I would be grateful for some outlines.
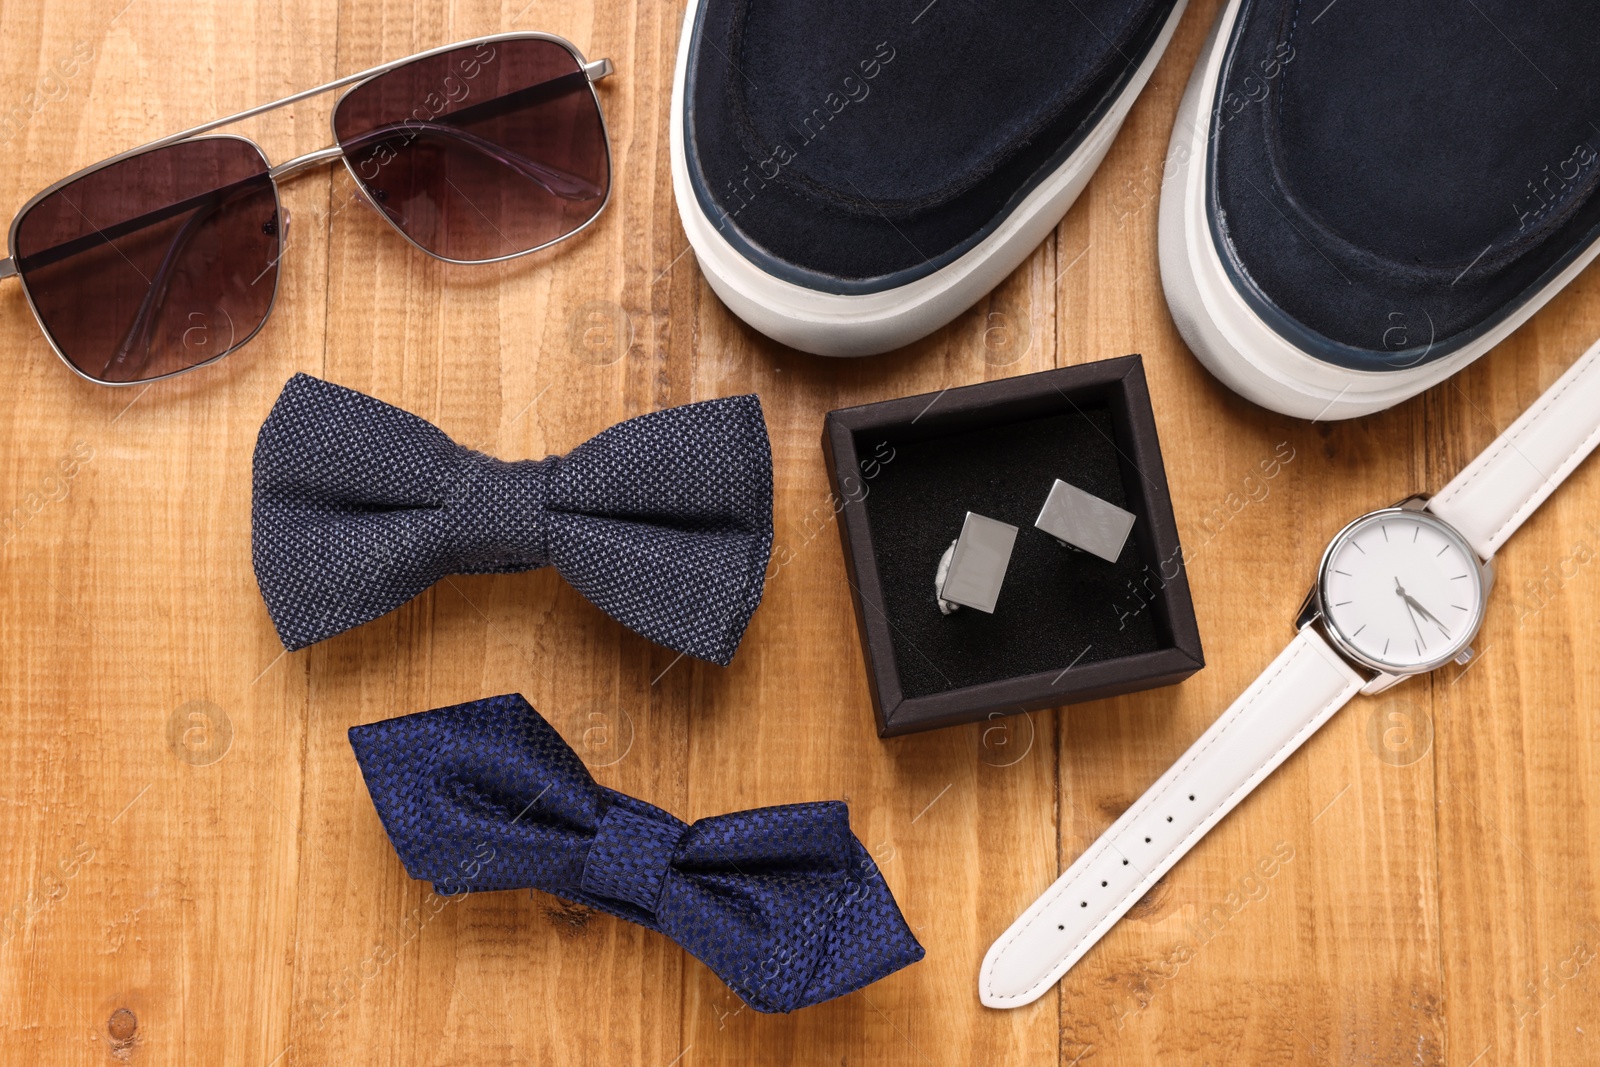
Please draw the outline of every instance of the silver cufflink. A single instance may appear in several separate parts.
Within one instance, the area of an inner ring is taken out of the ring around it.
[[[941,612],[947,616],[963,606],[993,614],[1019,531],[1015,526],[968,511],[959,536],[942,555],[935,576],[935,595]],[[1085,551],[1114,564],[1119,557],[1137,518],[1134,514],[1056,478],[1034,525],[1068,548]]]
[[[1085,551],[1114,564],[1119,557],[1136,518],[1134,514],[1058,479],[1054,483],[1034,525],[1067,546]]]
[[[935,578],[935,590],[941,612],[948,616],[962,606],[993,614],[1018,532],[1018,527],[967,511],[960,535],[942,555]]]

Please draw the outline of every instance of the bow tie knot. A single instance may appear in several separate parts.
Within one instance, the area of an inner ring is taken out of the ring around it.
[[[598,896],[634,905],[655,916],[675,850],[689,827],[681,821],[661,813],[652,816],[629,810],[624,800],[613,805],[601,821],[587,855],[580,883],[582,890]]]
[[[550,562],[546,491],[551,466],[560,459],[506,462],[478,452],[464,452],[452,485],[444,494],[445,523],[451,534],[446,552],[460,565],[461,573],[510,573],[542,567]]]

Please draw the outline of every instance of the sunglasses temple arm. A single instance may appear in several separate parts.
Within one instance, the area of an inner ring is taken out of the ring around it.
[[[232,200],[251,191],[236,188],[211,194],[212,199],[187,219],[171,241],[153,277],[149,280],[145,296],[127,332],[102,369],[101,377],[109,376],[112,368],[130,357],[136,348],[143,347],[136,369],[142,371],[150,359],[150,334],[182,256],[194,237],[212,217]]]
[[[556,100],[568,95],[587,91],[586,75],[581,71],[554,77],[502,95],[491,97],[447,113],[420,118],[413,112],[412,120],[419,122],[433,121],[438,123],[459,125],[501,116],[536,105]]]
[[[142,344],[142,353],[133,367],[133,377],[138,377],[149,362],[150,350],[150,334],[157,310],[163,302],[178,260],[194,234],[214,210],[208,209],[196,213],[187,219],[170,244],[153,278],[148,280],[145,295],[127,331],[100,371],[100,378],[109,378],[114,367],[128,363],[135,348]]]
[[[431,132],[456,139],[465,146],[520,172],[555,196],[572,200],[588,200],[604,196],[605,189],[580,176],[528,158],[472,133],[465,128],[468,124],[501,117],[577,93],[592,94],[587,83],[610,74],[613,68],[608,58],[583,65],[579,70],[461,108],[455,111],[429,118],[412,117],[367,132],[347,147],[358,148],[374,141],[382,141],[390,130],[409,130],[410,139]]]
[[[440,122],[403,121],[367,131],[345,143],[346,152],[352,152],[389,140],[397,133],[406,133],[408,142],[422,136],[437,136],[448,139],[518,171],[553,195],[564,199],[581,201],[595,199],[603,195],[605,190],[589,180],[561,169],[542,164],[505,149],[468,131]],[[357,166],[358,177],[365,183],[374,179],[361,177]]]
[[[258,175],[242,179],[222,189],[205,192],[103,228],[24,257],[27,269],[33,270],[48,266],[84,252],[92,250],[180,214],[206,207],[220,196],[226,199],[248,187],[258,187],[262,176]],[[13,271],[20,271],[22,264],[13,262]]]

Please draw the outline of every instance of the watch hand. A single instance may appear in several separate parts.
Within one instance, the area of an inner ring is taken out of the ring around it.
[[[1401,597],[1407,608],[1408,616],[1417,634],[1419,646],[1425,647],[1426,643],[1421,633],[1416,614],[1412,606],[1412,599],[1404,592],[1397,576],[1395,582],[1397,595]]]
[[[1418,640],[1422,647],[1426,648],[1426,641],[1420,631],[1415,612],[1411,610],[1411,606],[1409,598],[1405,598],[1408,611],[1408,617],[1413,623],[1413,627],[1417,634]]]
[[[1395,576],[1396,591],[1405,601],[1410,608],[1433,623],[1449,639],[1450,634],[1447,628],[1426,608],[1408,594],[1400,583],[1398,576]]]
[[[1448,639],[1451,636],[1446,628],[1437,618],[1417,601],[1416,601],[1408,595],[1405,598],[1410,606],[1440,629]]]

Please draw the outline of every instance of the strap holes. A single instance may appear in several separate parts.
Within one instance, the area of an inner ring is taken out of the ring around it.
[[[1106,887],[1108,886],[1108,882],[1104,880],[1100,883],[1102,887]]]
[[[1085,908],[1088,906],[1087,901],[1081,901],[1080,906]]]
[[[1169,823],[1173,822],[1173,817],[1169,815],[1166,820]]]
[[[1128,865],[1129,863],[1128,859],[1123,859],[1122,861],[1122,865]]]
[[[1147,837],[1144,838],[1145,843],[1151,843],[1151,838],[1147,836]]]
[[[1188,798],[1191,802],[1195,801],[1195,796],[1191,794]]]
[[[1058,931],[1064,931],[1064,924],[1058,924]]]

